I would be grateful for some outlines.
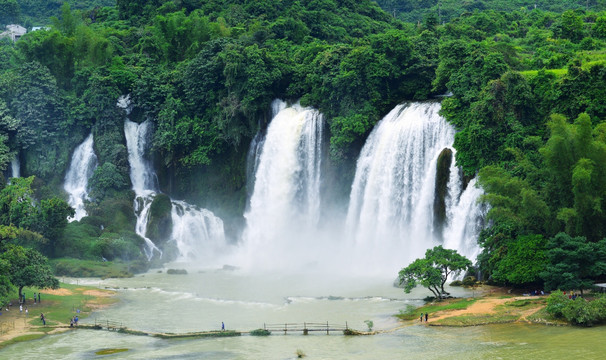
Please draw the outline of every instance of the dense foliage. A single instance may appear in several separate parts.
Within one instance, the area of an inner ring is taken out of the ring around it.
[[[549,270],[561,266],[552,243],[566,235],[580,248],[597,245],[606,237],[606,214],[603,208],[606,185],[606,4],[601,0],[582,1],[426,0],[379,1],[385,12],[375,2],[344,0],[192,0],[116,1],[115,6],[104,1],[70,1],[60,6],[55,2],[0,0],[1,21],[43,25],[48,28],[30,32],[15,43],[0,38],[0,169],[4,171],[13,158],[20,159],[24,176],[37,176],[27,185],[1,182],[4,224],[42,235],[43,241],[26,240],[48,256],[138,259],[142,240],[135,234],[128,160],[123,130],[124,112],[115,106],[119,95],[131,94],[134,106],[129,116],[134,121],[152,120],[154,127],[152,152],[162,191],[212,209],[227,222],[227,230],[236,235],[245,203],[246,152],[252,137],[267,126],[270,103],[275,97],[317,108],[326,116],[330,153],[328,182],[336,189],[348,189],[359,149],[377,121],[397,103],[407,100],[423,100],[449,93],[442,103],[442,113],[456,128],[456,162],[469,177],[478,175],[489,209],[488,226],[480,236],[479,270],[488,278],[499,284],[564,286],[549,282]],[[92,132],[99,164],[90,182],[89,218],[66,225],[63,217],[70,210],[57,198],[73,149]],[[158,210],[152,231],[160,238],[165,214]],[[32,198],[31,207],[10,199],[19,190]],[[583,279],[596,280],[604,274],[591,273]]]
[[[588,301],[582,297],[560,291],[554,291],[547,299],[547,305],[546,309],[549,314],[556,318],[563,318],[573,324],[581,326],[592,326],[606,321],[606,298],[602,295]]]

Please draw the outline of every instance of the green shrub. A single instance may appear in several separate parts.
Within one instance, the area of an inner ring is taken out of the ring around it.
[[[553,292],[548,296],[547,301],[546,311],[554,317],[557,318],[564,318],[563,311],[566,305],[569,300],[567,296],[563,294],[563,292],[558,290]]]
[[[172,274],[183,275],[187,274],[187,271],[184,269],[168,269],[167,272],[167,274]]]
[[[473,286],[476,284],[477,280],[475,277],[476,276],[468,276],[463,279],[462,284],[465,286]]]
[[[268,330],[264,329],[254,329],[256,330],[252,330],[250,333],[251,336],[268,336],[272,333]]]

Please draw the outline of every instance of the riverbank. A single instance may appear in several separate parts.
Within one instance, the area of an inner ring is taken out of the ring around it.
[[[510,293],[506,288],[484,286],[477,289],[482,294],[480,297],[447,299],[439,302],[435,301],[415,309],[411,309],[398,315],[401,320],[415,321],[430,326],[446,326],[457,327],[512,323],[528,323],[563,326],[569,324],[565,321],[553,318],[545,311],[547,295],[537,296],[522,296]],[[422,321],[420,319],[421,314],[429,314],[426,322],[424,316]]]
[[[54,334],[70,330],[70,319],[77,315],[81,319],[88,317],[94,311],[111,305],[119,301],[115,296],[116,292],[92,287],[61,283],[59,289],[53,290],[41,290],[40,303],[34,303],[33,293],[39,291],[34,288],[24,288],[23,292],[26,296],[26,305],[20,313],[16,295],[12,302],[13,306],[7,311],[3,308],[0,317],[0,348],[4,347],[17,342],[36,339],[49,334]],[[40,317],[41,312],[45,315],[47,325],[43,324]]]

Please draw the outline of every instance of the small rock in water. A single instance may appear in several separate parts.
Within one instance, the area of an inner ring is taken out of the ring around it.
[[[183,275],[187,274],[187,271],[184,269],[168,269],[167,272],[167,274],[174,274]]]
[[[233,271],[239,269],[235,266],[229,265],[225,264],[227,265],[223,265],[222,270],[227,271]]]

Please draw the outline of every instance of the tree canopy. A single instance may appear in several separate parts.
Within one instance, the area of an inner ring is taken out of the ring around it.
[[[426,251],[425,258],[417,259],[399,272],[400,283],[405,285],[405,292],[409,293],[418,283],[428,288],[438,300],[449,294],[445,291],[444,286],[449,277],[466,271],[472,266],[472,262],[464,256],[458,254],[456,250],[446,249],[441,246],[437,246]]]

